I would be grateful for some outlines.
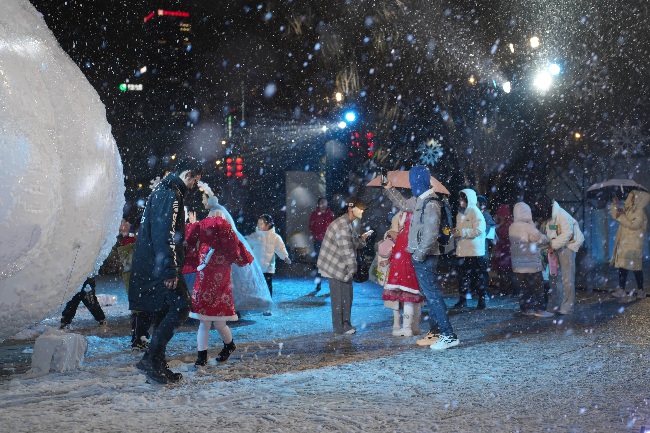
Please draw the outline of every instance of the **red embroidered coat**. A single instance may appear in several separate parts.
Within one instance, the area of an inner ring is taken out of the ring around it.
[[[237,320],[232,293],[231,268],[233,263],[239,266],[245,266],[253,261],[253,257],[239,240],[231,226],[227,221],[220,217],[207,217],[188,228],[193,231],[198,231],[199,247],[199,260],[201,264],[206,263],[206,257],[211,247],[213,251],[206,265],[202,270],[198,271],[192,295],[192,311],[189,316],[201,320]]]

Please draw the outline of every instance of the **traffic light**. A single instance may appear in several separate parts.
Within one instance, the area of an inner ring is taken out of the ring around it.
[[[231,177],[232,177],[234,172],[233,159],[229,157],[225,159],[226,165],[226,176],[230,178]]]
[[[238,156],[235,160],[235,177],[237,178],[241,178],[244,176],[243,169],[244,168],[243,163],[243,158]]]

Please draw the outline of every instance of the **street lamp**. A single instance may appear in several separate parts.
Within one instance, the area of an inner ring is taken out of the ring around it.
[[[335,95],[335,100],[338,102],[342,102],[343,100],[343,94],[340,92],[336,92]]]
[[[536,36],[532,36],[529,41],[531,48],[535,49],[539,47],[540,43],[540,41],[538,37]]]

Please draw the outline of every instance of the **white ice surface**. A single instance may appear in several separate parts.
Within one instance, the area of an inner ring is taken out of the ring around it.
[[[2,0],[0,10],[0,156],[0,208],[0,341],[37,322],[56,309],[77,290],[86,277],[97,270],[115,242],[124,202],[124,189],[122,163],[105,114],[105,109],[98,95],[75,64],[61,48],[38,12],[25,0]]]

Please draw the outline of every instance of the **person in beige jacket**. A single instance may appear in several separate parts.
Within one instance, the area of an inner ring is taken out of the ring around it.
[[[647,297],[643,287],[643,273],[642,269],[643,253],[643,248],[648,221],[645,208],[650,202],[650,193],[638,190],[632,190],[628,196],[622,209],[618,206],[618,197],[615,197],[610,209],[610,216],[619,223],[612,255],[611,264],[618,269],[619,277],[619,283],[617,288],[611,295],[616,297],[634,296],[634,289],[628,294],[625,289],[628,272],[633,270],[637,284],[636,297],[641,299]]]

